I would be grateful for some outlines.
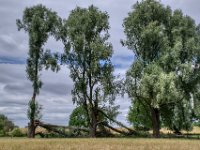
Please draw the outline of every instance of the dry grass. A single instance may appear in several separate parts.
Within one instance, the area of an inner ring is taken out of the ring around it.
[[[117,138],[119,139],[113,138],[93,139],[87,138],[89,139],[81,139],[75,138],[77,139],[0,139],[0,150],[200,150],[200,141],[196,140],[192,140],[164,139],[145,139]]]
[[[181,130],[181,133],[186,134],[186,133],[193,134],[200,134],[200,127],[194,126],[192,131],[190,131],[188,132],[183,130],[182,132]],[[173,134],[173,131],[170,130],[166,128],[162,128],[161,130],[160,128],[160,133],[165,134]],[[151,130],[148,132],[151,134],[154,132]]]
[[[188,131],[180,131],[183,133],[198,134],[200,134],[200,127],[194,126],[192,131],[186,132]],[[165,134],[172,133],[174,132],[165,128],[162,128],[160,131],[160,132]],[[152,132],[153,131],[149,132],[152,133]]]
[[[200,134],[200,127],[195,126],[194,128],[193,126],[193,130],[189,132],[183,131],[183,133],[187,133],[196,134]]]
[[[39,132],[43,133],[47,133],[49,132],[45,129],[41,127],[37,127],[36,129],[36,133],[40,133]],[[23,134],[27,134],[28,130],[27,128],[20,128],[20,130],[21,130]]]

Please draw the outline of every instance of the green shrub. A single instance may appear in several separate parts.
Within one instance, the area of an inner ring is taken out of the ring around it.
[[[25,136],[22,131],[18,128],[14,128],[11,133],[11,136],[14,137],[21,137]]]
[[[6,117],[5,115],[1,114],[0,115],[0,137],[8,136],[8,133],[13,130],[15,126],[13,122]]]

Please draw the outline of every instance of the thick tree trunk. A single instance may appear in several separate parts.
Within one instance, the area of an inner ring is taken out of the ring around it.
[[[35,138],[35,131],[36,127],[35,126],[34,121],[30,121],[32,122],[28,123],[28,137],[31,138]]]
[[[90,113],[93,113],[91,114],[92,118],[92,123],[90,127],[90,137],[95,138],[96,137],[97,123],[97,116],[94,110]]]
[[[97,125],[93,124],[90,129],[90,137],[95,138],[96,136],[96,126]]]
[[[155,138],[159,138],[160,136],[160,114],[158,109],[157,108],[153,108],[151,109],[152,121],[153,131],[153,135]]]

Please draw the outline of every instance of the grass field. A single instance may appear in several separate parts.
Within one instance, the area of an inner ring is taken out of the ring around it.
[[[2,138],[1,140],[0,138],[0,150],[200,150],[200,141],[198,140],[189,140],[167,139],[143,139],[137,138],[139,139],[131,138],[107,138],[99,139],[101,138],[93,139],[88,138],[86,139],[80,139],[76,138],[72,139],[31,139],[21,139],[15,138],[11,139],[7,138],[7,139]]]

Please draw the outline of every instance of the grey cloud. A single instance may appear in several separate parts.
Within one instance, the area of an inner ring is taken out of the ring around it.
[[[71,92],[73,84],[72,80],[69,77],[69,69],[65,68],[67,67],[65,66],[61,68],[61,70],[57,73],[53,73],[49,70],[47,71],[43,71],[42,73],[41,80],[42,80],[44,84],[41,91],[41,95],[43,93],[49,94],[51,95],[51,94],[59,96],[67,95],[71,94]],[[48,75],[48,79],[47,77]]]
[[[12,109],[9,109],[9,107],[1,107],[0,110],[5,112],[5,113],[14,115],[18,113],[23,113],[24,111],[24,107],[12,107]]]
[[[68,104],[66,104],[62,106],[61,104],[57,103],[57,105],[48,106],[48,109],[47,106],[44,110],[44,112],[49,114],[62,113],[62,114],[71,113],[71,111],[72,111],[74,107],[72,103],[67,105]]]
[[[5,106],[10,108],[17,107],[23,107],[23,106],[27,107],[27,104],[29,99],[28,95],[27,97],[20,97],[16,98],[16,96],[10,96],[4,97],[6,96],[2,97],[1,96],[1,100],[0,102],[1,106],[0,107]]]
[[[61,41],[55,41],[54,37],[49,37],[49,38],[44,48],[46,50],[47,49],[52,51],[53,52],[58,52],[63,53],[64,49],[63,45]]]
[[[0,35],[0,44],[1,42],[0,46],[5,48],[4,49],[4,50],[9,51],[10,50],[11,51],[15,51],[15,49],[17,45],[16,41],[11,37],[13,36],[4,35]]]
[[[196,22],[196,23],[200,23],[199,13],[200,11],[199,7],[200,5],[200,1],[198,0],[175,0],[177,1],[171,0],[162,0],[162,1],[165,5],[169,5],[170,6],[174,9],[181,9],[185,15],[188,15],[192,17]]]
[[[25,58],[27,55],[27,50],[26,52],[27,48],[27,42],[22,39],[17,39],[20,38],[15,35],[11,34],[1,34],[0,37],[0,46],[1,56],[3,56],[18,57]]]
[[[25,65],[21,65],[9,64],[0,64],[0,72],[1,70],[0,77],[0,81],[1,83],[5,81],[7,82],[5,83],[11,83],[19,81],[19,82],[24,81],[24,78],[27,82],[29,80],[26,80],[26,76],[27,76],[25,72],[25,67],[26,69]],[[3,80],[4,79],[6,80]]]
[[[27,123],[26,108],[24,107],[2,107],[4,108],[0,107],[0,112],[4,112],[2,113],[4,114],[15,123],[18,125],[24,125],[22,126],[26,125],[21,123],[23,122],[26,122]]]
[[[0,113],[4,113],[6,115],[10,118],[20,126],[26,126],[23,124],[28,122],[26,115],[27,109],[27,104],[31,97],[32,91],[31,82],[26,78],[25,65],[5,64],[0,64],[0,70],[2,71],[0,75],[0,93],[1,94],[0,101]],[[45,71],[41,72],[42,76],[42,81],[44,81],[44,85],[41,90],[40,94],[37,98],[37,101],[43,106],[44,110],[44,118],[46,118],[47,123],[49,118],[50,123],[54,123],[50,117],[55,116],[60,124],[65,124],[70,112],[71,112],[74,107],[71,100],[71,94],[69,94],[72,87],[72,81],[68,76],[69,72],[66,68],[62,68],[62,70],[56,74],[50,71]],[[7,79],[4,83],[3,79]],[[63,117],[59,117],[62,113]],[[7,76],[7,78],[1,78]],[[18,121],[21,120],[22,122]]]
[[[31,84],[27,82],[23,82],[23,83],[18,84],[20,83],[15,84],[15,83],[5,85],[4,90],[6,91],[4,92],[12,93],[14,95],[21,95],[25,94],[26,96],[26,94],[30,95],[32,91],[30,87],[31,87]]]
[[[59,87],[57,82],[56,84],[54,83],[48,83],[44,84],[42,92],[48,94],[54,94],[59,96],[64,95],[70,94],[71,93],[72,85],[73,84],[68,84],[60,82]]]
[[[1,56],[11,56],[18,57],[16,56],[22,57],[26,57],[26,50],[27,40],[24,40],[26,36],[25,35],[24,33],[20,33],[17,31],[16,20],[17,18],[21,18],[23,11],[20,10],[23,10],[26,3],[25,1],[20,2],[11,0],[4,0],[0,2],[0,15],[1,19],[0,28],[0,48]]]

